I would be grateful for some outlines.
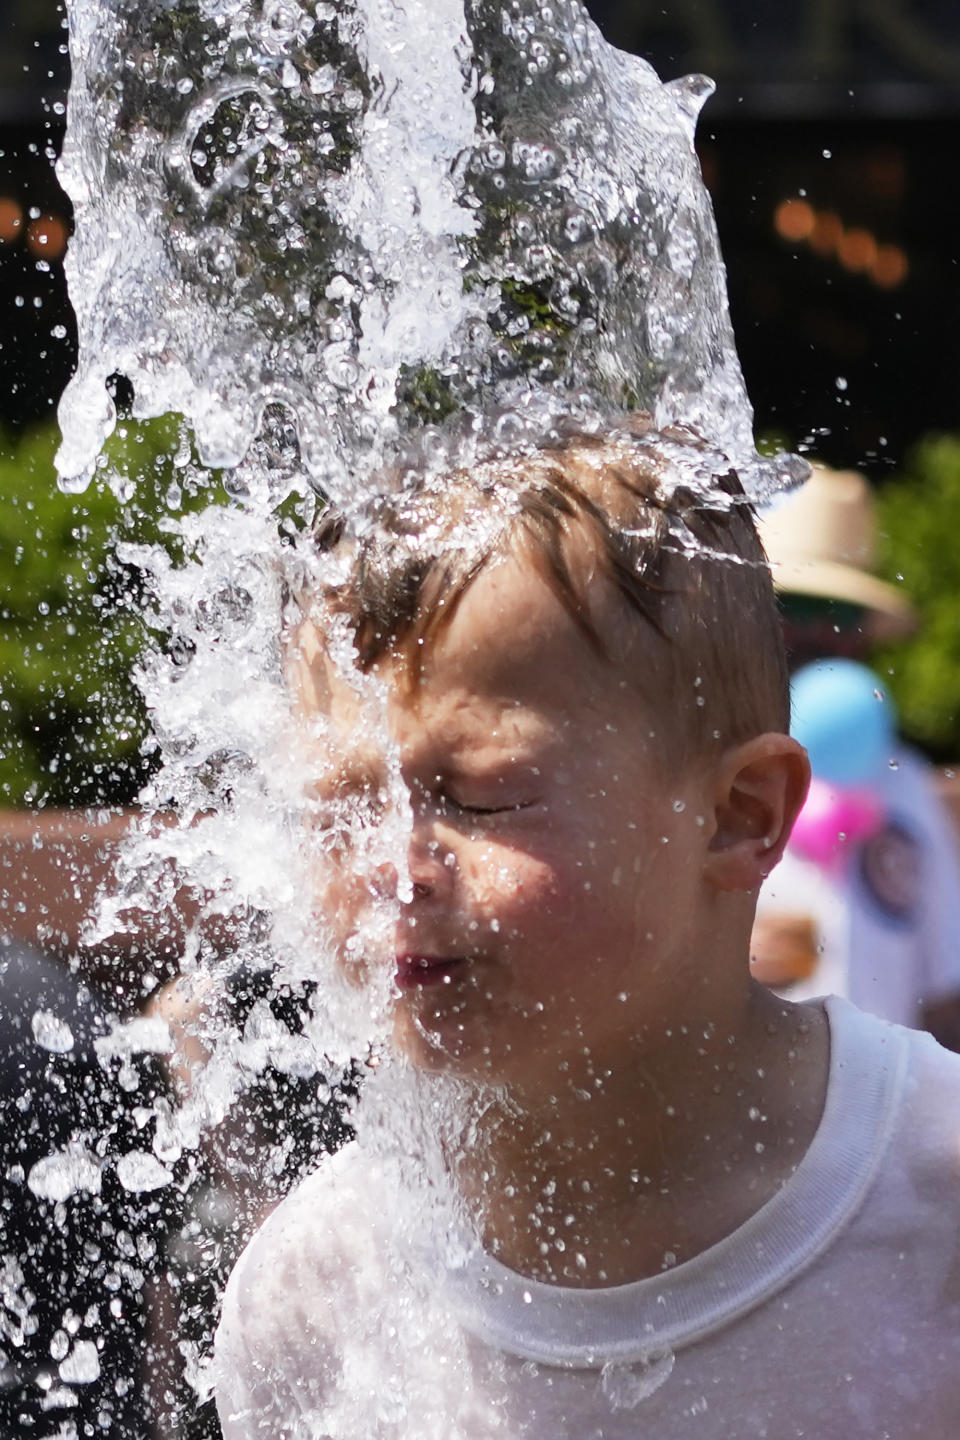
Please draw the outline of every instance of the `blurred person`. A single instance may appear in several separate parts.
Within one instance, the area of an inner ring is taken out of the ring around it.
[[[908,636],[918,627],[918,618],[911,602],[892,585],[876,576],[876,519],[871,489],[864,477],[853,471],[838,472],[816,465],[808,481],[760,514],[759,527],[780,601],[790,670],[829,655],[865,660],[878,644]]]
[[[752,945],[755,976],[794,999],[835,992],[888,1020],[931,1029],[943,1043],[960,1050],[960,849],[954,825],[939,794],[935,769],[896,734],[893,708],[880,679],[858,664],[877,643],[910,635],[919,621],[906,597],[875,575],[875,514],[869,484],[860,474],[817,467],[806,484],[761,516],[760,530],[780,597],[795,700],[798,676],[808,699],[797,737],[810,743],[815,785],[783,861],[761,890]],[[852,817],[848,791],[864,781],[875,803],[876,823],[865,828]],[[845,840],[825,843],[831,804],[836,814],[846,813]],[[832,800],[817,789],[818,782],[840,787]],[[820,839],[804,846],[804,825],[808,841],[819,825]],[[848,664],[816,667],[831,658]]]

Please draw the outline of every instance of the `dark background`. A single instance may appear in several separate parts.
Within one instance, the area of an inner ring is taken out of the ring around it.
[[[733,322],[759,430],[811,448],[830,464],[859,464],[878,478],[899,462],[907,446],[922,433],[957,428],[960,391],[960,287],[958,283],[958,139],[960,135],[960,6],[953,0],[751,0],[587,0],[610,41],[650,59],[664,79],[695,70],[713,75],[719,87],[700,120],[699,151],[714,203],[727,266]],[[69,224],[69,207],[50,168],[60,144],[68,66],[62,15],[53,0],[0,0],[0,422],[16,427],[49,414],[71,369],[74,339],[60,262]]]

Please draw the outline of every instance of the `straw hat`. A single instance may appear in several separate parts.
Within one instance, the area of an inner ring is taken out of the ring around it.
[[[911,633],[917,626],[917,616],[911,604],[895,587],[874,576],[876,530],[873,499],[868,482],[855,471],[835,471],[817,465],[806,483],[759,515],[759,531],[770,562],[777,590],[837,600],[861,606],[869,613],[873,638],[891,639]]]

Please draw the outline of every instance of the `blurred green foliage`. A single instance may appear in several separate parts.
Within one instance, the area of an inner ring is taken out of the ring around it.
[[[903,733],[941,762],[960,758],[960,436],[943,435],[924,438],[908,455],[901,472],[878,491],[879,573],[902,588],[918,608],[921,623],[917,634],[905,642],[889,646],[872,659],[889,684],[898,708]]]
[[[175,511],[200,508],[223,495],[216,479],[183,464],[191,459],[176,416],[145,423],[122,421],[108,443],[94,480],[82,496],[65,495],[57,487],[53,460],[59,436],[52,426],[26,433],[14,440],[0,436],[0,805],[100,806],[129,804],[145,782],[152,762],[142,751],[148,720],[131,674],[137,657],[151,640],[139,612],[141,583],[138,571],[115,558],[117,540],[176,545],[162,527]]]

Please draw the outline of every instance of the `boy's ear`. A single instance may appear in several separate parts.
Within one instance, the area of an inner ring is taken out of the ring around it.
[[[792,736],[769,732],[728,750],[717,767],[714,797],[714,829],[707,856],[706,877],[722,891],[755,891],[780,859],[805,798],[810,780],[810,766],[806,751]]]

